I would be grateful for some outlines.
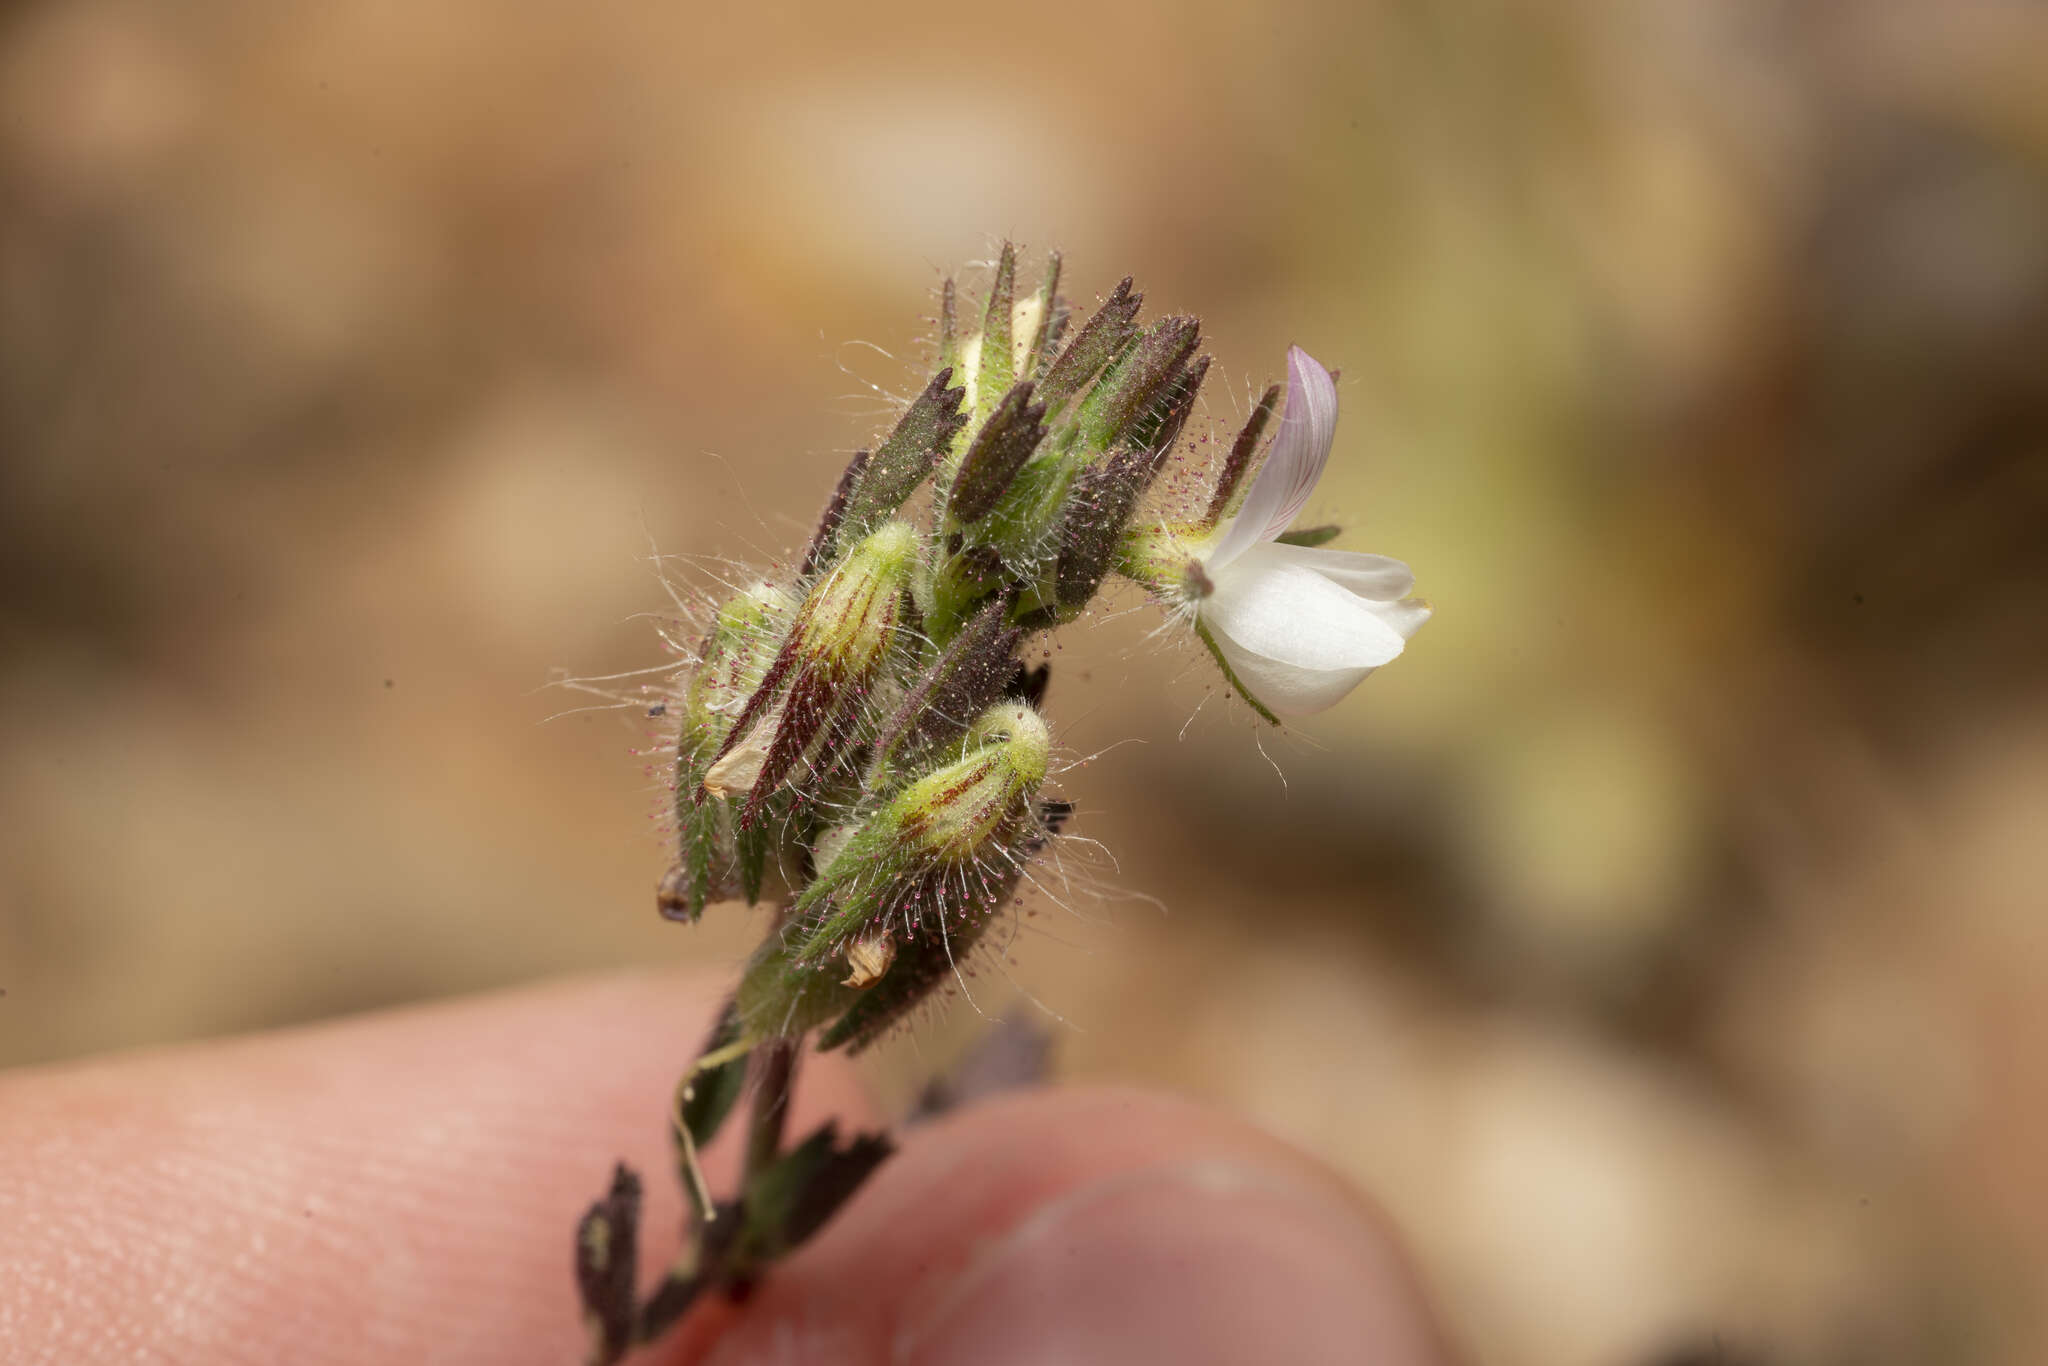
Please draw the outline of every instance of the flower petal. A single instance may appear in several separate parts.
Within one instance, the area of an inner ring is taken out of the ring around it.
[[[1287,664],[1248,651],[1222,632],[1209,632],[1208,642],[1223,662],[1229,678],[1252,705],[1273,722],[1303,717],[1328,709],[1349,694],[1374,669],[1310,670]]]
[[[1241,510],[1226,529],[1208,563],[1211,569],[1229,562],[1259,542],[1268,541],[1284,532],[1301,510],[1322,475],[1334,436],[1338,405],[1334,380],[1327,370],[1297,346],[1289,349],[1289,384],[1275,439],[1246,496]]]
[[[1368,606],[1386,623],[1401,634],[1404,640],[1411,638],[1433,615],[1433,607],[1423,599],[1410,597],[1391,602],[1369,602]]]
[[[1388,603],[1406,597],[1414,589],[1414,576],[1408,565],[1392,557],[1344,550],[1260,543],[1245,551],[1235,562],[1235,567],[1246,570],[1269,569],[1283,565],[1297,565],[1311,570],[1362,598]]]
[[[1286,562],[1253,568],[1240,561],[1212,574],[1213,592],[1199,604],[1200,622],[1249,651],[1286,664],[1312,670],[1368,668],[1384,664],[1400,654],[1406,638],[1374,609],[1378,606],[1307,567]]]

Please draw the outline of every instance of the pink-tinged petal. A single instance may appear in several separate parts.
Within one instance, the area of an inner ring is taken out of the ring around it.
[[[1237,568],[1246,570],[1269,569],[1285,565],[1304,567],[1340,585],[1360,597],[1380,602],[1391,602],[1404,598],[1414,590],[1414,575],[1406,563],[1387,556],[1327,548],[1293,546],[1267,542],[1254,545],[1234,561]]]
[[[1290,348],[1288,388],[1274,443],[1256,474],[1238,515],[1230,522],[1209,561],[1210,568],[1228,563],[1257,543],[1270,541],[1286,530],[1302,509],[1321,476],[1333,442],[1338,406],[1335,384],[1330,373],[1298,346]]]

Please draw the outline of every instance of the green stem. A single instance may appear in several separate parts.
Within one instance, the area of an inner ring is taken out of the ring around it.
[[[757,1177],[780,1157],[801,1039],[771,1038],[757,1045],[749,1062],[752,1082],[747,1141],[740,1191],[743,1200]],[[788,915],[786,908],[777,908],[766,931],[771,939],[781,933]],[[807,881],[815,875],[807,855],[803,863]]]
[[[752,1065],[755,1073],[741,1191],[750,1190],[757,1177],[781,1156],[782,1142],[792,1095],[800,1040],[776,1039],[762,1043],[756,1050]]]

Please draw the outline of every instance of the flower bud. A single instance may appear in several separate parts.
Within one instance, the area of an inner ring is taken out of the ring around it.
[[[1105,450],[1120,440],[1131,439],[1132,445],[1148,445],[1143,433],[1132,430],[1149,415],[1163,410],[1199,344],[1199,322],[1192,317],[1172,316],[1160,319],[1107,369],[1082,403],[1077,420],[1081,444],[1089,450]]]
[[[679,721],[675,768],[675,824],[678,857],[657,888],[657,908],[665,918],[694,922],[710,901],[742,894],[758,899],[765,852],[753,841],[736,839],[731,814],[723,804],[698,801],[731,723],[731,716],[759,686],[779,648],[796,605],[793,597],[779,585],[763,581],[740,591],[720,606],[672,713]]]
[[[963,898],[976,899],[977,884],[1014,865],[1014,847],[1030,825],[1028,803],[1047,774],[1051,735],[1039,714],[1020,702],[1006,701],[986,709],[968,730],[960,755],[907,785],[868,819],[797,900],[793,909],[804,930],[794,958],[804,964],[829,959],[864,930],[916,925],[929,914],[943,919]]]
[[[960,408],[965,389],[949,387],[954,370],[949,366],[940,369],[904,414],[887,440],[872,452],[857,451],[845,469],[804,557],[799,577],[808,581],[815,571],[834,557],[840,545],[861,539],[897,512],[932,470],[938,459],[951,450],[955,438],[968,419]]]
[[[1132,278],[1125,277],[1095,314],[1053,362],[1037,388],[1038,397],[1056,412],[1070,396],[1087,386],[1107,364],[1125,348],[1137,333],[1135,318],[1144,296],[1132,293]]]
[[[916,532],[909,523],[894,520],[864,538],[818,586],[800,612],[791,642],[805,669],[849,677],[864,676],[888,648],[897,625],[902,594],[920,548]]]
[[[945,505],[949,524],[971,524],[987,516],[1038,446],[1043,434],[1044,405],[1032,403],[1033,385],[1028,379],[1005,392],[973,439],[961,461]]]
[[[959,974],[996,918],[996,911],[1013,896],[1030,861],[1058,834],[1073,810],[1065,801],[1049,800],[1037,804],[1036,817],[1017,844],[1010,865],[984,884],[974,904],[958,908],[950,922],[924,928],[901,944],[883,978],[860,994],[837,1020],[824,1028],[817,1043],[821,1051],[844,1047],[851,1053],[864,1049],[905,1018],[943,982]]]
[[[770,666],[784,638],[797,603],[790,591],[780,585],[763,579],[736,593],[719,607],[684,689],[682,744],[708,754],[723,739],[729,717],[757,687]]]
[[[821,577],[799,609],[786,641],[735,719],[698,786],[699,800],[726,792],[746,794],[739,827],[755,826],[766,802],[815,744],[825,753],[839,749],[833,739],[849,733],[866,692],[897,637],[907,588],[918,560],[918,533],[906,522],[892,520],[861,540]]]
[[[1077,614],[1092,600],[1115,561],[1126,528],[1141,500],[1153,485],[1179,437],[1207,369],[1209,358],[1202,357],[1177,376],[1161,409],[1136,424],[1132,444],[1121,447],[1083,471],[1076,480],[1063,513],[1060,553],[1055,576],[1055,599],[1061,620]]]
[[[1037,379],[1050,362],[1050,348],[1057,344],[1063,332],[1067,316],[1064,304],[1057,292],[1063,260],[1057,251],[1048,254],[1045,274],[1037,293],[1017,302],[1014,314],[1014,344],[1016,373],[1019,378]]]
[[[883,790],[892,774],[927,758],[947,744],[959,740],[973,719],[999,698],[1019,666],[1012,656],[1024,633],[1005,622],[1010,603],[1000,598],[985,603],[965,624],[905,694],[873,744],[868,783],[872,790]],[[828,851],[822,842],[816,851],[816,866],[827,867],[844,842]],[[840,827],[849,836],[852,827]]]
[[[985,711],[969,730],[967,744],[981,746],[962,759],[929,774],[907,788],[891,806],[901,811],[898,836],[938,860],[958,863],[971,859],[1044,780],[1049,762],[1050,733],[1041,716],[1021,703],[1004,703]]]
[[[1014,245],[1004,242],[986,303],[983,328],[977,353],[978,364],[971,385],[976,422],[985,421],[1010,389],[1015,377],[1013,342],[1015,271],[1016,262]]]

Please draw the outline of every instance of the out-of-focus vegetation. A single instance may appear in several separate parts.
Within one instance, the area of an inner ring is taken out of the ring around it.
[[[1227,393],[1257,392],[1294,340],[1344,371],[1344,424],[1317,507],[1356,527],[1344,543],[1410,559],[1440,611],[1407,656],[1298,737],[1260,733],[1192,655],[1154,655],[1143,610],[1067,633],[1051,702],[1072,758],[1063,788],[1119,863],[1082,851],[975,1002],[994,1012],[1018,982],[1058,1014],[1067,1075],[1151,1078],[1241,1108],[1349,1171],[1403,1222],[1475,1360],[1536,1366],[1701,1361],[2034,1363],[2048,1348],[2048,628],[2048,14],[2037,5],[1499,0],[949,7],[71,0],[14,7],[0,27],[0,1062],[206,1035],[624,960],[734,961],[754,935],[732,910],[691,931],[655,919],[657,779],[641,777],[642,722],[540,687],[554,667],[596,676],[659,662],[649,613],[666,609],[649,554],[767,559],[797,542],[841,462],[920,375],[933,288],[1003,235],[1064,250],[1081,300],[1134,271],[1154,307],[1203,313]],[[965,1006],[879,1074],[903,1093],[977,1022]]]

